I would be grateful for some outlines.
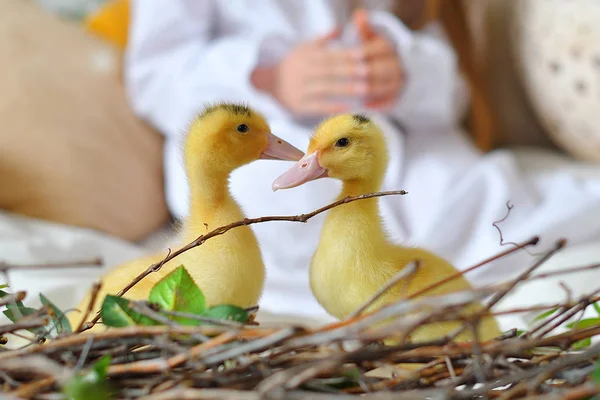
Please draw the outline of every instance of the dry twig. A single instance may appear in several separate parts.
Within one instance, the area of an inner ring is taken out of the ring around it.
[[[35,264],[16,264],[0,261],[0,272],[6,272],[10,270],[36,270],[51,269],[74,268],[80,268],[86,266],[95,267],[99,267],[103,266],[103,260],[100,258],[96,258],[89,260],[73,261],[59,262],[55,263]]]
[[[318,209],[310,213],[290,216],[269,216],[254,218],[249,218],[219,227],[199,237],[185,246],[173,252],[169,248],[167,256],[160,261],[153,264],[137,276],[118,293],[117,296],[122,296],[149,274],[159,271],[165,263],[185,252],[201,245],[208,240],[217,236],[223,235],[228,231],[235,228],[260,223],[279,221],[298,222],[305,223],[311,218],[335,207],[355,201],[393,195],[405,195],[409,192],[402,190],[397,191],[388,191],[372,193],[351,197],[346,197]],[[100,319],[99,311],[92,321],[85,323],[82,330],[91,329]]]
[[[418,269],[422,264],[417,260],[417,261],[409,263],[406,267],[401,270],[393,277],[366,302],[358,309],[354,313],[350,314],[348,318],[353,318],[359,315],[368,308],[374,303],[389,290],[403,279],[407,278],[409,279]]]
[[[84,323],[87,318],[92,311],[94,305],[97,299],[97,297],[101,288],[102,284],[101,282],[95,282],[92,286],[90,300],[83,317],[74,332],[82,332]]]

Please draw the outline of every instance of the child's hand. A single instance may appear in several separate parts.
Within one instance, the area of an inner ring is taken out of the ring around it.
[[[362,79],[361,49],[332,49],[328,47],[330,41],[340,35],[341,30],[337,29],[326,35],[299,45],[287,55],[277,67],[275,73],[276,83],[271,92],[282,104],[295,114],[300,115],[322,116],[347,111],[348,107],[342,99],[366,95],[366,87]]]
[[[364,58],[363,65],[364,65],[365,83],[367,88],[366,95],[366,107],[370,108],[383,109],[393,105],[404,85],[405,79],[404,70],[394,46],[385,37],[374,30],[368,22],[366,10],[357,10],[354,15],[353,20],[363,44],[361,50]]]
[[[386,38],[375,31],[369,24],[365,10],[357,10],[352,21],[356,26],[362,42],[361,46],[353,48],[331,49],[328,43],[340,35],[340,29],[336,29],[328,34],[313,40],[300,44],[288,54],[277,66],[270,68],[258,68],[253,75],[252,79],[256,86],[268,92],[293,113],[300,116],[324,116],[349,111],[349,104],[344,99],[356,98],[365,102],[366,107],[382,110],[394,104],[404,84],[404,75],[401,63],[394,47]]]

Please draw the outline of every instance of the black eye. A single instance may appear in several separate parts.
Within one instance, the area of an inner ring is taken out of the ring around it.
[[[237,128],[237,131],[241,133],[245,133],[248,132],[249,128],[248,125],[244,124],[239,124]]]
[[[336,147],[345,147],[349,145],[349,140],[346,138],[341,138],[337,140],[335,144]]]

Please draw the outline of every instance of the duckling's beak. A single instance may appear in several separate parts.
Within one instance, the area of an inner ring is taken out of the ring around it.
[[[328,176],[327,170],[319,165],[318,158],[318,151],[306,155],[290,168],[283,174],[274,180],[272,187],[273,191],[291,188],[299,186],[307,182]]]
[[[294,161],[298,161],[304,156],[304,152],[303,152],[287,142],[280,138],[270,133],[267,133],[268,139],[268,145],[266,149],[260,155],[259,159],[279,160]]]

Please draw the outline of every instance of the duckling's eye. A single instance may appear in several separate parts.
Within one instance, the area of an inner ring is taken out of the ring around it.
[[[247,124],[241,124],[237,126],[237,131],[241,133],[245,133],[248,132],[249,128]]]
[[[337,140],[335,144],[336,147],[345,147],[349,145],[349,140],[346,138],[341,138]]]

